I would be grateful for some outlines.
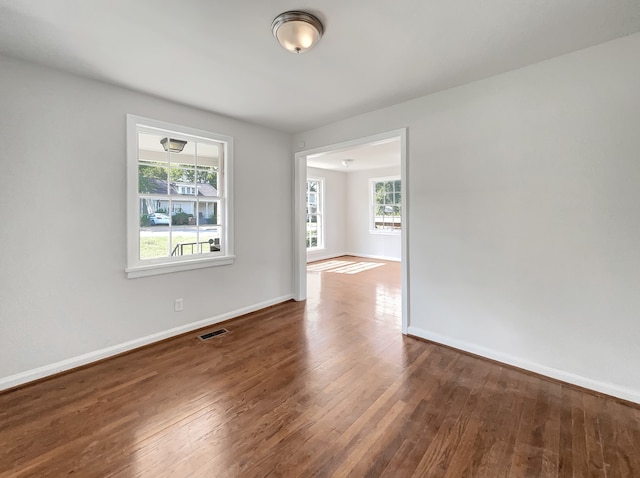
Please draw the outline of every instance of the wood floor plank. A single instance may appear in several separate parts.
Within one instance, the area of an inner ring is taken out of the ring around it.
[[[453,478],[467,476],[473,477],[478,476],[483,476],[483,467],[489,467],[494,475],[499,470],[494,461],[485,461],[491,459],[491,451],[497,438],[496,432],[505,416],[509,416],[508,409],[504,408],[507,403],[494,400],[496,389],[503,390],[506,386],[505,379],[506,369],[496,369],[494,374],[486,381],[481,390],[482,394],[481,399],[473,410],[463,412],[470,417],[469,422],[464,430],[457,448],[454,452],[443,476]]]
[[[561,399],[561,391],[562,385],[557,383],[548,382],[544,385],[545,389],[545,395],[543,399],[548,402],[545,408],[545,413],[544,417],[540,416],[539,420],[544,418],[544,422],[540,421],[541,433],[539,440],[539,445],[542,449],[542,457],[541,476],[552,478],[559,477],[560,445],[560,424],[561,410],[559,406]]]
[[[605,455],[615,454],[617,458],[617,464],[616,468],[610,470],[610,475],[613,476],[631,477],[640,476],[640,460],[638,457],[638,450],[640,442],[640,426],[638,426],[637,411],[623,404],[618,403],[612,400],[607,400],[604,404],[611,417],[611,425],[613,430],[611,441],[603,441],[603,446],[606,450]]]
[[[570,396],[572,429],[574,440],[572,441],[573,449],[572,458],[573,456],[573,466],[574,474],[578,476],[599,476],[597,470],[589,468],[589,458],[587,446],[587,440],[585,412],[583,398],[583,394],[575,390],[571,390]]]
[[[608,475],[604,460],[604,456],[601,433],[600,419],[602,415],[602,402],[599,397],[591,396],[586,394],[582,396],[585,413],[585,432],[586,446],[589,466],[592,476],[602,476],[606,478]]]
[[[474,357],[445,347],[400,335],[400,263],[345,257],[355,274],[332,272],[326,261],[309,272],[309,298],[305,303],[287,302],[227,322],[228,333],[202,343],[193,332],[45,380],[0,394],[0,477],[190,477],[385,477],[437,476],[485,478],[542,476],[547,477],[585,476],[640,477],[640,408]]]
[[[455,390],[445,416],[424,453],[414,472],[414,477],[419,477],[431,475],[445,475],[450,465],[451,458],[459,446],[468,427],[473,428],[473,413],[478,406],[478,402],[482,399],[483,387],[473,386],[469,388],[461,386]],[[495,379],[495,370],[487,371],[478,382],[487,383]]]

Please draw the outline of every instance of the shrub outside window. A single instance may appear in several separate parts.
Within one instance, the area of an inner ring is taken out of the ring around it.
[[[127,115],[128,165],[128,278],[231,263],[233,259],[230,182],[232,159],[232,138],[227,136],[135,116]]]

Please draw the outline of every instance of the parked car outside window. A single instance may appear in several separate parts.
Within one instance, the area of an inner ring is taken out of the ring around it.
[[[153,213],[148,216],[151,225],[168,225],[170,224],[170,220],[169,216],[161,213]]]

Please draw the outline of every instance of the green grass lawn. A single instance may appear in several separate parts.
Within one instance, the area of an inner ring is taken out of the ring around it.
[[[170,254],[169,249],[169,236],[144,236],[140,238],[140,259],[149,259],[162,257],[166,257]],[[172,248],[176,246],[179,243],[192,243],[196,241],[195,235],[174,235],[173,238]],[[183,250],[185,255],[191,255],[191,246],[185,246]],[[201,242],[209,239],[209,235],[203,238],[201,234]],[[203,245],[203,251],[208,251],[208,245]],[[195,254],[199,250],[194,245],[193,251]]]

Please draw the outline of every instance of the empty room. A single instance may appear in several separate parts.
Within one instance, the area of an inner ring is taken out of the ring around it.
[[[640,108],[640,0],[472,1],[271,2],[74,0],[0,1],[0,134],[2,171],[0,245],[0,477],[145,477],[379,476],[400,477],[629,477],[640,476]]]

